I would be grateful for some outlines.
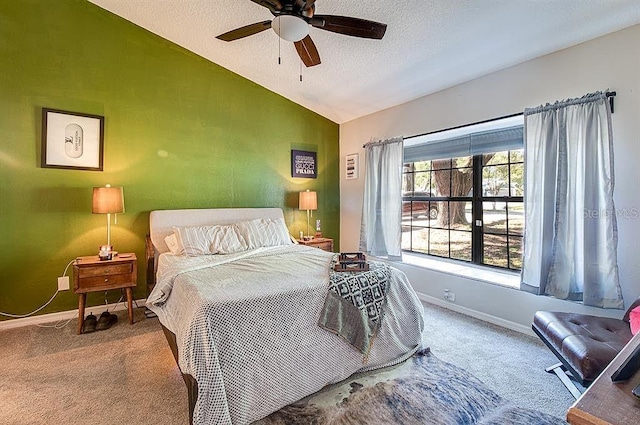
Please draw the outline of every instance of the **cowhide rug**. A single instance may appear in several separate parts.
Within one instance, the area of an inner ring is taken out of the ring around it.
[[[433,424],[444,425],[453,424],[538,425],[567,424],[563,420],[537,411],[518,407],[495,393],[468,372],[437,358],[426,349],[417,353],[411,358],[397,366],[356,375],[341,383],[326,387],[320,391],[282,409],[253,424],[256,425],[308,425],[417,424]]]

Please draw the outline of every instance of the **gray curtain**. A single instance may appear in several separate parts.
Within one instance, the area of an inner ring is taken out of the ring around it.
[[[360,250],[367,253],[397,261],[401,259],[402,180],[403,154],[403,141],[401,137],[378,142],[373,142],[365,145],[365,178],[364,197],[361,226]]]
[[[613,200],[614,178],[611,115],[606,96],[599,92],[582,97],[525,110],[525,222],[522,279],[521,289],[531,292],[550,295],[562,299],[581,301],[586,305],[608,308],[624,308],[619,283],[617,261],[617,238],[616,215]]]

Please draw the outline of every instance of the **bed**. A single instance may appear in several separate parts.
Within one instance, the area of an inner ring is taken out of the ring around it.
[[[423,324],[422,306],[404,274],[390,266],[383,313],[369,349],[365,354],[348,343],[342,336],[319,326],[319,318],[326,309],[330,270],[336,255],[315,248],[293,244],[285,225],[282,210],[277,208],[236,208],[232,209],[196,209],[151,211],[147,254],[148,278],[152,281],[146,306],[157,315],[188,388],[190,416],[193,424],[249,424],[330,384],[342,381],[354,373],[389,366],[402,362],[421,348]]]

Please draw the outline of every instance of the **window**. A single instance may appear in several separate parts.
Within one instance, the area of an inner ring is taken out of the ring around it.
[[[405,162],[403,170],[402,227],[402,250],[514,270],[521,270],[522,239],[524,222],[523,181],[522,115],[515,117],[468,126],[409,139],[405,144]]]

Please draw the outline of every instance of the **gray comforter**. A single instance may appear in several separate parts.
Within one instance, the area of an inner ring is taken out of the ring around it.
[[[148,301],[148,305],[158,316],[163,325],[176,334],[181,372],[194,376],[198,383],[198,396],[193,419],[195,424],[246,424],[259,419],[332,383],[339,382],[357,371],[369,370],[397,363],[412,355],[421,345],[421,335],[423,327],[422,306],[404,274],[392,268],[384,317],[367,361],[363,364],[363,355],[338,336],[319,327],[318,322],[328,289],[328,273],[332,255],[319,249],[296,245],[258,249],[234,256],[219,256],[187,257],[164,254],[159,258],[158,282]]]

